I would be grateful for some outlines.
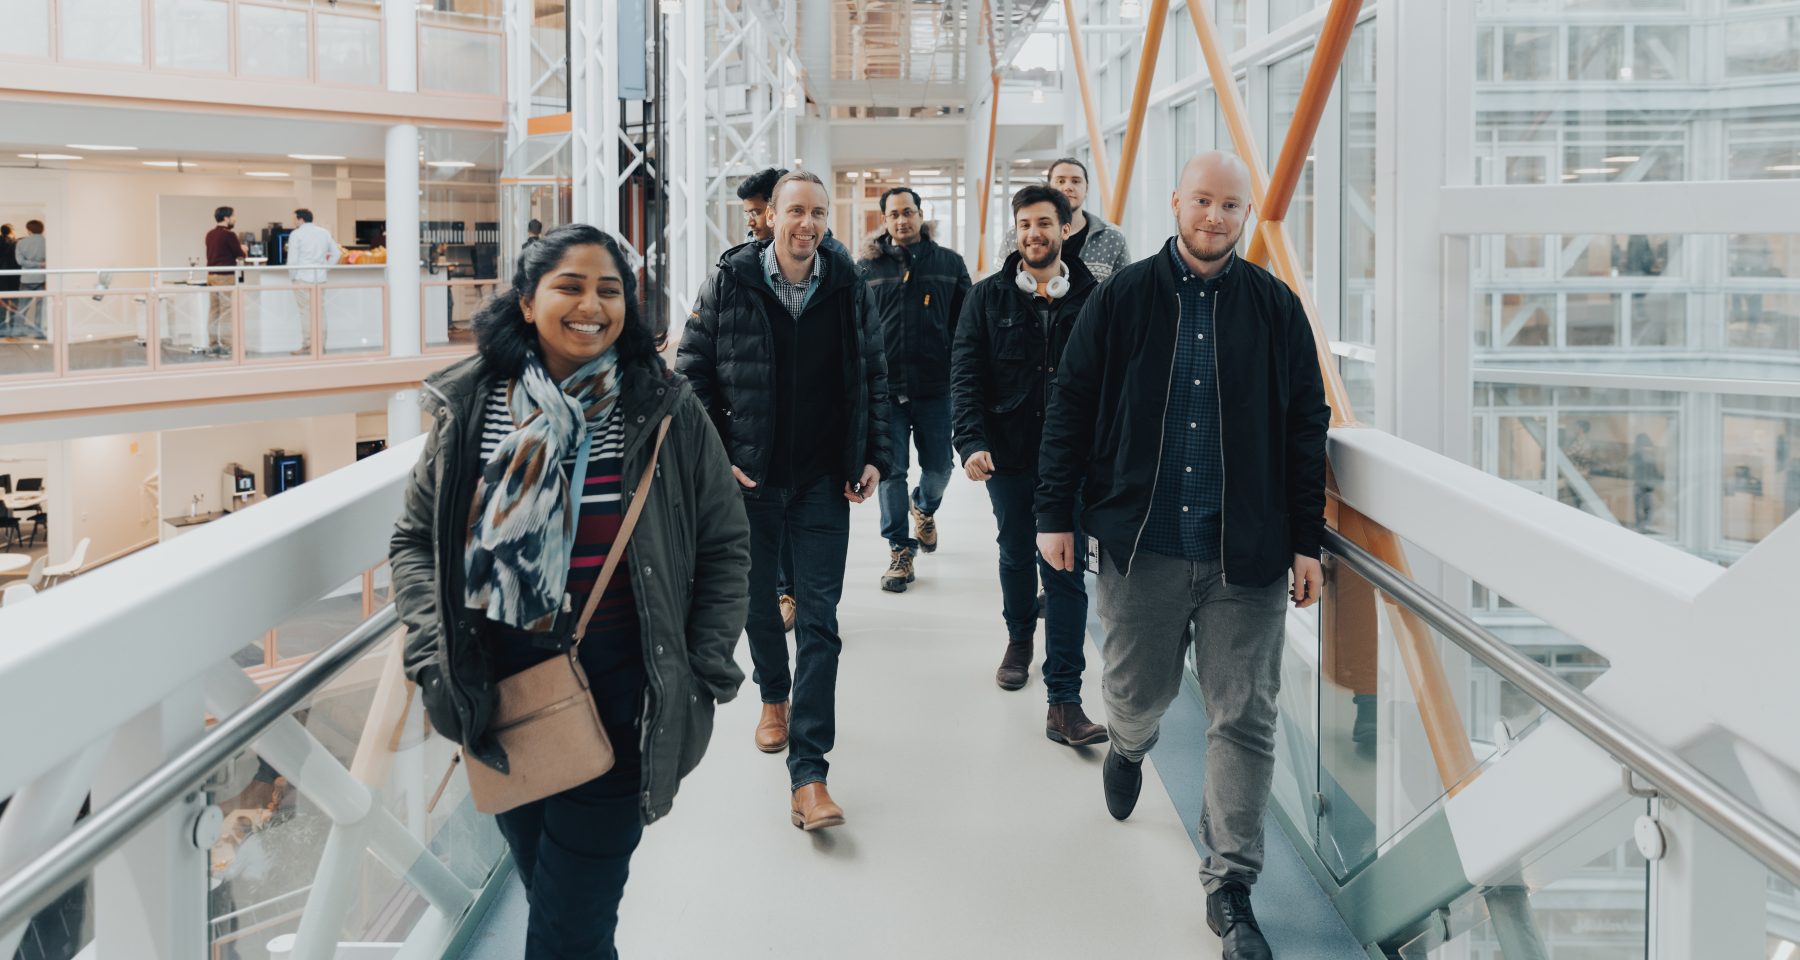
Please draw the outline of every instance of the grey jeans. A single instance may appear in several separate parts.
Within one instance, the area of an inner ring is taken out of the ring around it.
[[[1197,674],[1209,721],[1201,838],[1210,853],[1199,871],[1209,894],[1227,879],[1253,884],[1263,865],[1263,819],[1271,787],[1287,593],[1285,576],[1264,587],[1246,587],[1224,583],[1219,562],[1191,562],[1139,551],[1128,577],[1121,574],[1112,556],[1103,556],[1097,584],[1097,611],[1105,629],[1103,689],[1112,748],[1129,759],[1140,760],[1156,745],[1161,717],[1180,690],[1189,642],[1195,645]]]

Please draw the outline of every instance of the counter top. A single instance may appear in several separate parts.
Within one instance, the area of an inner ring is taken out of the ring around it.
[[[178,528],[193,526],[213,521],[229,515],[229,511],[213,511],[192,516],[184,515],[163,518],[165,523]]]

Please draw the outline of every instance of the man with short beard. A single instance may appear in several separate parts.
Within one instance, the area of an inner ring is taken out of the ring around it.
[[[1002,689],[1018,690],[1026,683],[1036,632],[1035,589],[1040,573],[1047,591],[1043,676],[1049,707],[1044,731],[1051,741],[1076,746],[1106,741],[1105,728],[1088,720],[1080,705],[1087,603],[1083,570],[1054,570],[1037,556],[1034,541],[1033,499],[1038,480],[1038,451],[1046,405],[1070,330],[1096,284],[1084,264],[1061,258],[1062,243],[1071,231],[1071,209],[1063,194],[1037,183],[1017,191],[1011,202],[1018,246],[997,272],[973,286],[958,324],[952,362],[955,444],[969,479],[985,483],[997,522],[1002,612],[1009,640],[995,680]]]
[[[1312,606],[1323,588],[1319,554],[1324,522],[1325,441],[1329,418],[1311,328],[1298,298],[1278,279],[1234,254],[1251,206],[1249,172],[1236,157],[1215,150],[1190,159],[1171,198],[1178,233],[1152,257],[1123,268],[1091,297],[1071,336],[1046,416],[1036,506],[1039,551],[1054,569],[1074,570],[1077,497],[1085,502],[1080,524],[1099,544],[1098,606],[1105,632],[1103,688],[1112,739],[1102,772],[1108,813],[1122,821],[1133,811],[1141,787],[1143,758],[1156,743],[1161,717],[1180,689],[1189,640],[1209,722],[1201,838],[1209,853],[1202,867],[1209,925],[1222,939],[1227,960],[1265,960],[1271,955],[1251,909],[1249,891],[1263,865],[1263,819],[1270,790],[1285,616],[1283,590],[1291,570],[1295,606]]]
[[[1052,162],[1045,175],[1045,183],[1065,196],[1072,207],[1071,232],[1064,244],[1062,256],[1066,262],[1081,261],[1098,281],[1105,281],[1117,270],[1130,263],[1127,242],[1122,231],[1085,206],[1090,187],[1086,165],[1076,158],[1064,157]],[[1000,257],[1008,256],[1016,245],[1016,228],[1009,227],[1002,241]]]

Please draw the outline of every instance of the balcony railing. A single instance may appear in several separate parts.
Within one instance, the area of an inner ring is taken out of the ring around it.
[[[387,84],[385,26],[378,0],[25,0],[7,0],[7,29],[0,33],[0,58],[43,60],[75,66],[143,70],[196,78],[226,76],[244,80],[290,82],[382,90]],[[498,98],[504,93],[504,41],[498,18],[482,0],[442,1],[418,8],[418,90]]]
[[[299,268],[285,267],[72,269],[39,271],[44,288],[0,293],[0,384],[28,380],[146,375],[237,366],[273,366],[329,360],[381,359],[392,356],[392,322],[384,265]],[[494,281],[429,281],[422,283],[421,341],[435,352],[460,351],[472,341],[467,325],[480,296]],[[322,281],[307,283],[309,269]]]

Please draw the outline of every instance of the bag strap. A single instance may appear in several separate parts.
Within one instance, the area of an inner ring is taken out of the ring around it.
[[[575,628],[573,650],[578,648],[603,594],[625,553],[625,548],[643,511],[655,473],[661,449],[672,421],[672,416],[665,416],[659,427],[654,448],[619,530]]]

